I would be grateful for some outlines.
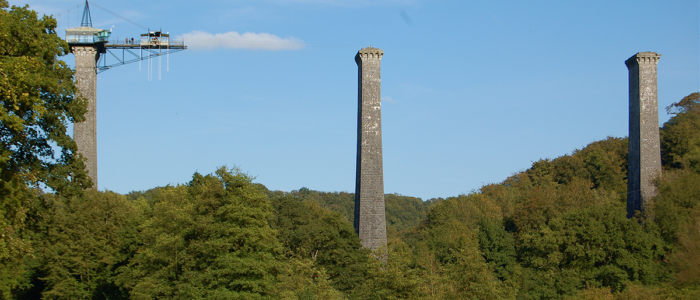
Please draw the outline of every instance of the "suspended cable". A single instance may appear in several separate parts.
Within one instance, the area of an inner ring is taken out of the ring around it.
[[[113,12],[99,5],[94,2],[92,2],[92,5],[102,10],[119,18],[123,20],[132,24],[133,25],[145,30],[148,30],[148,28],[135,22],[128,19],[127,18]]]
[[[58,13],[57,14],[58,17],[60,21],[60,19],[63,14],[66,14],[67,20],[66,18],[67,25],[66,23],[66,28],[68,28],[70,23],[69,24],[70,18],[70,12],[73,10],[80,8],[81,5],[78,4],[73,7],[69,8]]]

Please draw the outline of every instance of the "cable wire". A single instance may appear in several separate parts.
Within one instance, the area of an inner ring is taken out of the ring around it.
[[[148,28],[133,21],[129,20],[129,19],[111,11],[99,5],[94,2],[92,2],[92,4],[93,6],[98,8],[121,19],[132,24],[133,25],[145,30],[148,30]]]
[[[75,6],[62,11],[58,13],[57,14],[59,20],[57,21],[61,21],[61,17],[63,14],[67,14],[66,24],[66,28],[68,28],[70,25],[70,12],[73,10],[75,10],[81,7],[79,4]]]

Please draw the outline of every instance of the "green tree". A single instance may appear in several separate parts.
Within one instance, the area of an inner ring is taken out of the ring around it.
[[[516,281],[519,270],[515,248],[515,240],[511,233],[506,231],[501,221],[497,219],[488,217],[483,217],[478,224],[480,229],[478,233],[479,249],[482,253],[485,260],[493,271],[495,277],[503,281]]]
[[[591,183],[589,188],[596,189],[605,189],[609,191],[615,191],[622,194],[626,194],[626,181],[628,144],[627,139],[609,137],[604,140],[593,142],[582,149],[573,151],[572,155],[564,155],[552,160],[546,159],[535,162],[532,167],[519,176],[521,187],[530,187],[539,186],[544,187],[559,184],[569,184],[578,180],[583,180]]]
[[[679,231],[679,236],[677,245],[675,250],[670,257],[671,264],[677,269],[676,278],[678,283],[693,285],[700,288],[700,206],[697,206],[690,211],[690,217],[682,225]]]
[[[27,225],[26,213],[31,201],[39,196],[38,186],[44,185],[61,194],[74,194],[91,185],[79,155],[75,155],[76,145],[66,133],[67,122],[82,121],[86,108],[86,103],[74,97],[76,89],[72,79],[73,71],[56,57],[68,54],[68,45],[55,34],[56,20],[46,16],[40,17],[26,6],[10,8],[6,0],[0,0],[0,296],[9,298],[11,288],[17,287],[25,269],[22,258],[33,254],[25,229]],[[55,153],[54,148],[60,149],[60,153]]]
[[[690,170],[700,174],[700,93],[693,93],[681,99],[682,100],[667,107],[667,112],[674,115],[669,121],[665,123],[661,131],[661,140],[662,162],[666,168],[680,168]]]
[[[626,219],[623,205],[610,202],[568,212],[561,216],[550,219],[536,230],[520,233],[518,253],[524,267],[529,268],[521,294],[526,295],[525,299],[557,299],[564,295],[573,295],[577,290],[590,285],[596,287],[610,287],[614,291],[623,290],[627,282],[634,281],[651,284],[660,282],[664,276],[659,262],[664,253],[664,245],[660,237],[653,232],[647,231],[634,219]]]
[[[398,232],[404,232],[417,225],[421,222],[427,219],[428,210],[430,202],[423,202],[420,198],[405,196],[397,194],[386,194],[385,199],[386,213],[387,229],[394,229]]]
[[[141,225],[140,246],[129,268],[125,268],[124,275],[130,278],[131,295],[133,299],[259,299],[272,297],[275,292],[276,278],[283,264],[282,248],[276,237],[276,232],[267,224],[272,210],[263,191],[253,185],[250,178],[236,169],[232,170],[222,167],[213,175],[202,176],[196,173],[187,185],[161,188],[154,203],[146,212],[150,217]]]
[[[290,258],[310,259],[316,267],[325,269],[330,277],[332,285],[340,291],[348,292],[358,288],[362,285],[367,276],[368,263],[371,258],[367,249],[363,248],[353,226],[340,214],[321,208],[317,202],[307,201],[291,194],[271,200],[274,210],[271,225],[279,232],[279,239],[284,247],[285,255]]]
[[[85,192],[83,196],[64,199],[58,197],[51,203],[53,215],[48,217],[44,226],[46,232],[37,238],[36,252],[42,263],[41,269],[45,275],[40,279],[45,287],[42,293],[42,299],[79,299],[94,298],[125,299],[129,295],[117,285],[116,270],[118,266],[126,263],[129,258],[122,250],[129,245],[125,242],[136,226],[138,220],[136,207],[123,196],[112,192],[104,193],[90,190]]]
[[[398,234],[407,233],[410,229],[426,219],[429,208],[433,203],[433,201],[422,201],[420,198],[405,196],[397,194],[386,194],[385,199],[387,226],[387,233],[390,239]],[[321,192],[302,187],[301,189],[290,192],[289,194],[303,201],[317,202],[320,207],[342,214],[348,222],[352,223],[354,219],[354,194],[345,192]],[[272,198],[278,198],[284,196],[285,192],[277,191],[274,192],[268,191],[268,195]]]
[[[684,170],[670,170],[665,172],[659,183],[658,188],[659,193],[652,203],[651,213],[654,217],[654,221],[667,243],[672,244],[677,241],[679,230],[688,219],[693,208],[697,207],[700,202],[700,174]]]
[[[343,293],[333,288],[330,282],[329,277],[323,268],[314,267],[314,262],[308,259],[294,258],[289,258],[277,277],[278,281],[275,298],[285,300],[339,300],[346,299]]]
[[[304,186],[297,191],[292,191],[290,194],[304,201],[310,201],[318,203],[323,208],[336,212],[341,213],[349,222],[353,222],[354,218],[354,194],[345,192],[322,192],[309,189]]]
[[[386,263],[374,258],[366,267],[367,274],[364,284],[360,287],[352,290],[349,294],[349,299],[426,299],[427,294],[421,290],[423,278],[421,278],[422,271],[413,267],[413,254],[407,245],[399,241],[394,240],[389,242],[388,248],[386,252],[389,255]],[[384,249],[381,249],[377,252],[382,253]]]
[[[66,132],[67,123],[83,121],[86,110],[86,101],[75,98],[76,88],[72,79],[74,73],[65,63],[57,58],[69,53],[68,44],[55,34],[56,20],[46,16],[39,19],[36,12],[24,7],[13,6],[9,11],[6,0],[0,0],[0,102],[0,172],[0,178],[5,184],[20,175],[30,185],[41,182],[60,193],[72,191],[76,188],[89,187],[89,179],[84,172],[84,166],[76,154],[76,144]],[[55,145],[62,151],[57,155],[52,147]]]

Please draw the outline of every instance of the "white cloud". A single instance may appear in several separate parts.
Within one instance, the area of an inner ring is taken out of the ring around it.
[[[184,40],[189,49],[198,50],[233,49],[268,50],[297,50],[304,47],[303,41],[295,38],[281,38],[275,35],[267,33],[260,33],[248,32],[241,34],[233,31],[224,33],[219,33],[213,34],[201,31],[193,31],[177,37]]]
[[[394,99],[388,96],[382,96],[382,100],[383,102],[387,102],[393,104],[395,104],[397,101]]]

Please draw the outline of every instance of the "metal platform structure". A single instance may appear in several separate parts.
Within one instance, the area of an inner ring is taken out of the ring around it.
[[[131,63],[158,57],[172,53],[182,51],[188,49],[183,40],[171,40],[169,33],[163,33],[160,31],[153,31],[149,30],[148,33],[141,34],[139,40],[127,39],[123,41],[117,41],[109,42],[104,45],[105,53],[109,53],[117,61],[113,63],[107,63],[108,55],[102,55],[97,64],[97,74],[115,67]]]
[[[80,46],[91,46],[96,48],[99,54],[109,54],[117,61],[113,62],[108,62],[108,55],[99,55],[99,60],[96,64],[96,71],[98,74],[115,67],[131,63],[158,57],[172,53],[182,51],[188,49],[183,40],[171,40],[169,33],[162,33],[162,30],[154,31],[148,29],[147,33],[141,34],[139,40],[129,39],[120,40],[114,39],[110,40],[112,31],[92,27],[91,17],[88,0],[86,1],[82,21],[80,27],[66,29],[66,40],[71,47]]]

